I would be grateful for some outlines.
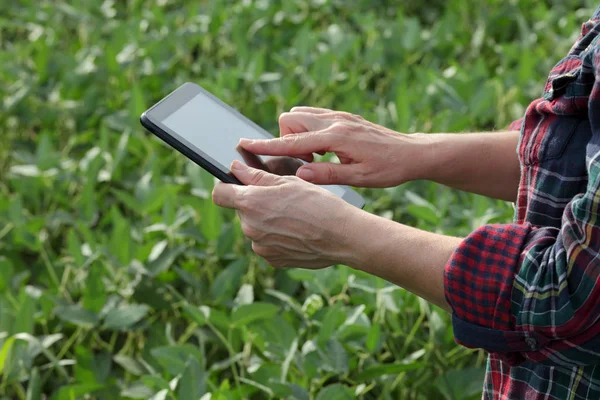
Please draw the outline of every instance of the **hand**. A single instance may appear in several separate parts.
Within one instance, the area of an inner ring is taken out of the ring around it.
[[[342,164],[326,162],[307,164],[298,169],[296,175],[304,180],[318,184],[343,184],[366,187],[392,187],[410,180],[422,178],[426,140],[425,135],[403,135],[368,121],[359,116],[348,113],[319,108],[305,107],[295,107],[288,113],[283,113],[279,119],[281,138],[266,140],[253,140],[241,139],[240,146],[254,154],[297,157],[309,161],[313,161],[313,153],[334,152]]]
[[[303,181],[293,176],[278,176],[262,170],[252,168],[238,162],[233,162],[231,169],[235,176],[246,186],[218,183],[213,190],[212,198],[217,205],[238,210],[241,221],[242,232],[252,241],[252,248],[256,254],[266,259],[274,267],[297,267],[313,269],[323,268],[334,264],[352,262],[352,253],[356,246],[352,239],[352,234],[359,229],[349,229],[351,221],[366,213],[350,205],[338,197],[322,188]]]

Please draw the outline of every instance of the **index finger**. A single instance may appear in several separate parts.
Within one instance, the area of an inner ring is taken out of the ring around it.
[[[322,132],[310,132],[308,133],[285,136],[281,138],[258,140],[241,139],[239,145],[250,152],[261,155],[284,156],[300,156],[318,152],[326,152],[331,151],[332,141],[330,135]]]
[[[221,207],[236,209],[237,200],[239,195],[239,191],[245,187],[239,185],[233,184],[227,184],[222,182],[218,182],[215,186],[212,193],[212,199],[215,204]]]

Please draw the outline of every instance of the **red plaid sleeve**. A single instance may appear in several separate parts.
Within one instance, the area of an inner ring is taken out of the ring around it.
[[[526,221],[544,212],[545,206],[547,218],[555,210],[562,210],[562,214],[553,215],[553,226],[535,227],[528,223],[484,226],[468,236],[456,250],[445,268],[446,298],[453,310],[453,324],[456,341],[468,347],[482,348],[513,365],[527,359],[540,363],[548,362],[552,365],[575,366],[597,365],[600,354],[600,43],[584,52],[580,81],[568,90],[572,98],[551,93],[528,109],[525,128],[529,127],[538,134],[533,147],[528,150],[528,174],[520,191],[524,197]],[[574,147],[554,155],[544,154],[540,144],[547,135],[556,135],[547,139],[554,144],[571,131],[575,132],[570,140]],[[577,178],[583,181],[582,191],[564,205],[560,197],[561,189]],[[565,114],[574,113],[587,106],[588,130],[575,131],[568,128],[568,122],[581,121]],[[554,170],[544,169],[541,155],[553,163]],[[555,118],[565,118],[566,125],[551,125],[557,128],[549,128]],[[529,215],[530,208],[535,206],[536,214]],[[527,149],[528,141],[523,141],[521,149]],[[588,45],[584,43],[577,46],[583,51]],[[574,168],[580,176],[572,176]]]
[[[549,362],[580,366],[596,364],[600,353],[600,102],[593,96],[590,102],[596,109],[590,108],[590,116],[598,120],[598,130],[593,129],[593,136],[587,145],[587,168],[588,176],[586,192],[575,196],[564,208],[560,228],[548,227],[535,227],[530,224],[487,225],[470,234],[456,250],[445,268],[446,299],[453,309],[453,327],[457,342],[468,347],[485,349],[511,364],[518,364],[526,358],[536,362]]]
[[[509,130],[514,131],[520,131],[522,126],[523,120],[523,118],[522,118],[512,122],[509,126]]]
[[[514,280],[519,268],[521,255],[526,243],[527,236],[532,229],[530,225],[514,225],[488,225],[477,230],[467,237],[456,250],[445,268],[445,278],[446,298],[453,310],[453,324],[456,341],[463,346],[474,348],[482,348],[492,352],[505,352],[510,348],[509,343],[512,338],[512,348],[524,350],[525,346],[518,347],[519,338],[526,345],[525,337],[507,338],[503,334],[514,329],[515,324],[510,312],[511,305],[510,298]],[[515,354],[506,354],[506,361],[514,363],[522,360]]]

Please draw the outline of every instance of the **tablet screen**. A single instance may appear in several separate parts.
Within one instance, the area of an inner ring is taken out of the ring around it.
[[[248,153],[242,154],[243,150],[236,148],[241,138],[256,139],[268,139],[273,137],[267,136],[260,130],[230,112],[207,96],[201,93],[191,99],[160,122],[209,156],[220,165],[216,165],[225,172],[229,173],[229,167],[235,159],[253,166],[267,169],[264,163],[269,157],[265,156],[255,156]],[[345,191],[342,187],[335,185],[324,185],[326,189],[341,197]]]

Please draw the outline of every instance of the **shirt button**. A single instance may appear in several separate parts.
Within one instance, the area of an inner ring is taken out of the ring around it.
[[[537,350],[537,341],[533,338],[531,337],[527,337],[525,340],[526,344],[532,349],[530,350]]]

